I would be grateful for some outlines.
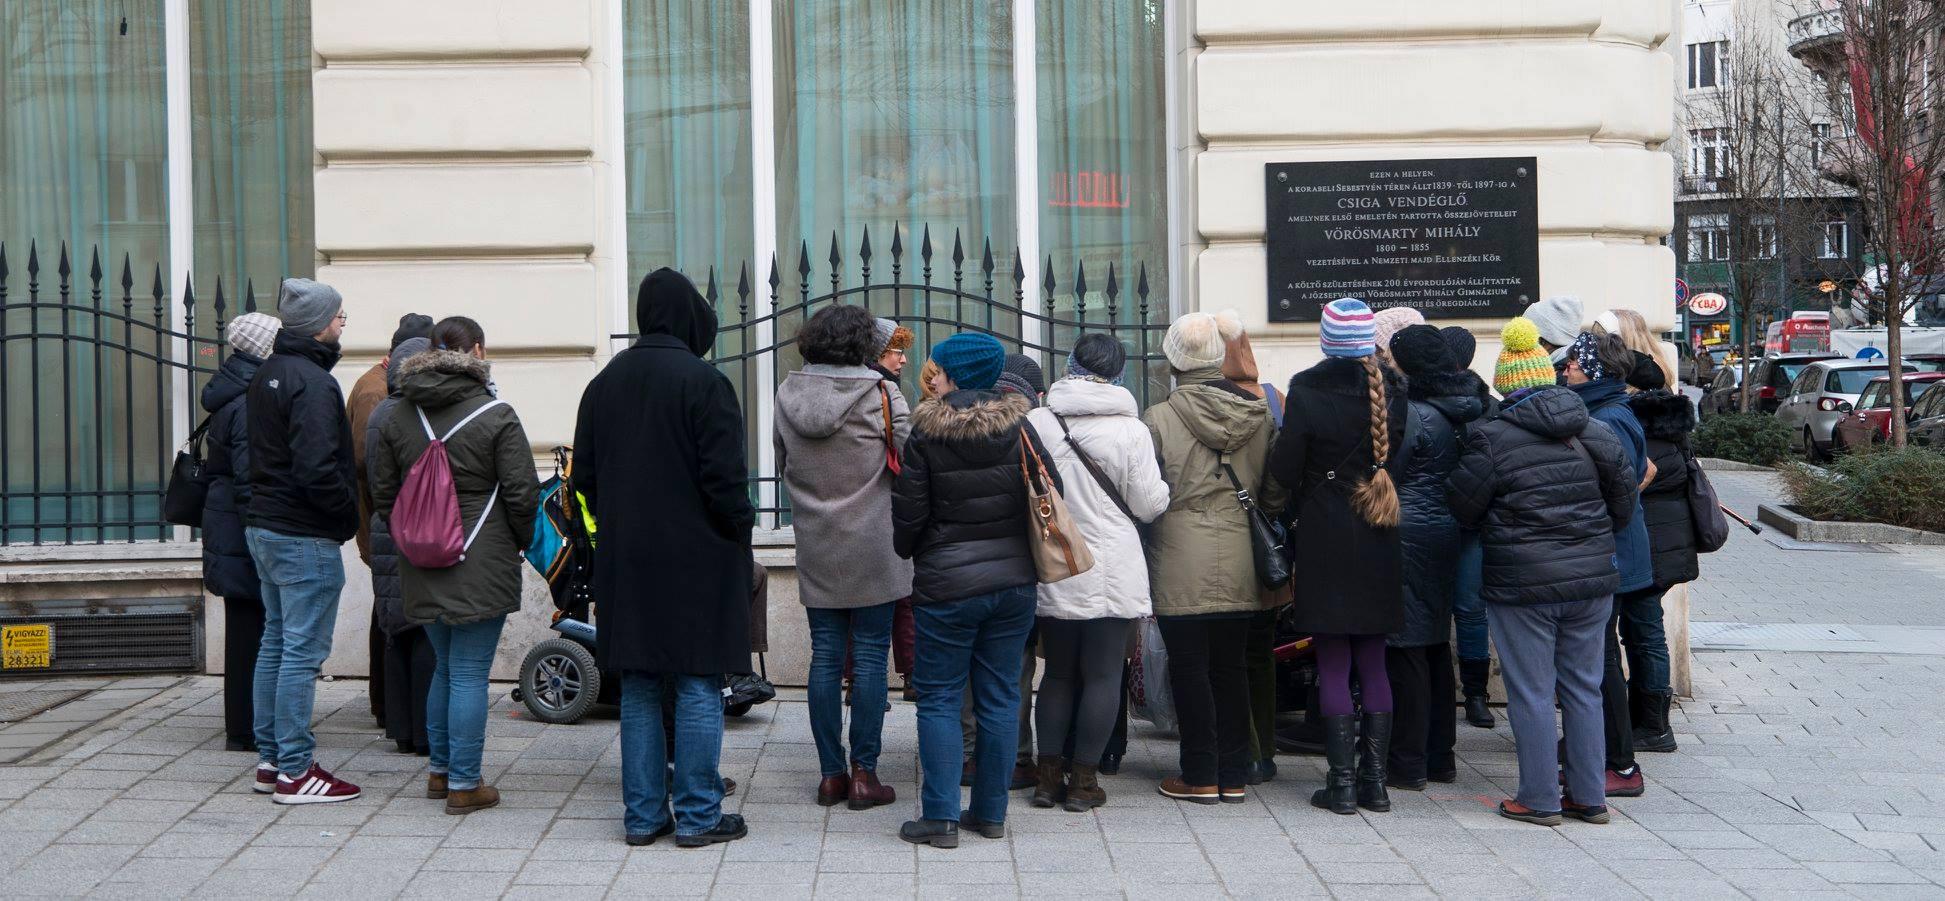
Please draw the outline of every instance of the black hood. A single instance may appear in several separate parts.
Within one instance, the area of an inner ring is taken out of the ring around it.
[[[286,329],[280,329],[275,337],[273,347],[273,355],[282,354],[306,358],[328,372],[339,362],[342,353],[339,345],[324,343],[313,337],[296,334]]]
[[[1511,404],[1503,405],[1500,411],[1500,418],[1524,430],[1543,437],[1560,440],[1579,435],[1590,421],[1587,406],[1575,392],[1561,387],[1541,389]]]
[[[716,314],[690,280],[674,270],[663,268],[651,273],[643,279],[638,292],[636,312],[638,331],[642,336],[663,335],[674,337],[699,357],[706,356],[713,346],[718,326]]]
[[[202,407],[206,412],[214,413],[231,401],[245,394],[262,361],[254,357],[240,352],[234,352],[227,358],[202,391],[200,401]]]
[[[1697,421],[1693,404],[1686,397],[1663,390],[1641,392],[1630,398],[1629,405],[1648,438],[1680,443],[1696,427]]]
[[[1485,414],[1487,407],[1483,381],[1477,374],[1468,369],[1411,377],[1408,382],[1408,398],[1431,405],[1453,423],[1459,425],[1479,419]]]

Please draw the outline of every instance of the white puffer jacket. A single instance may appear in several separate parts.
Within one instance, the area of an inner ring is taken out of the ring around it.
[[[1077,378],[1066,378],[1053,383],[1046,396],[1046,406],[1032,411],[1028,418],[1059,469],[1066,506],[1096,559],[1092,569],[1057,583],[1038,585],[1038,614],[1058,619],[1137,618],[1152,613],[1148,569],[1135,524],[1124,515],[1076,455],[1055,414],[1064,417],[1074,439],[1107,475],[1132,513],[1143,522],[1151,522],[1168,508],[1169,490],[1161,475],[1150,431],[1140,419],[1134,396],[1123,387]]]

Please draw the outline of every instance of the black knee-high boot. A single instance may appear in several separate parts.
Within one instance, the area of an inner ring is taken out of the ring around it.
[[[1356,785],[1356,718],[1352,715],[1336,715],[1322,717],[1325,749],[1328,767],[1325,787],[1314,792],[1311,801],[1312,805],[1339,814],[1354,814],[1357,808]]]
[[[1378,713],[1366,712],[1363,716],[1356,776],[1356,805],[1374,812],[1387,812],[1392,808],[1385,783],[1390,748],[1393,714],[1389,712]]]

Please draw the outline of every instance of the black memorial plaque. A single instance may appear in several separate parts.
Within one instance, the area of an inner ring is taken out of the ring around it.
[[[1266,164],[1266,239],[1268,263],[1268,318],[1272,321],[1318,321],[1324,304],[1341,297],[1361,298],[1374,309],[1409,305],[1429,318],[1514,317],[1538,297],[1538,256],[1536,166],[1533,157],[1283,163]]]

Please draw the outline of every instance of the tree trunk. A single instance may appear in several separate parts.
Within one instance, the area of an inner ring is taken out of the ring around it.
[[[1902,376],[1902,326],[1901,303],[1891,303],[1891,298],[1887,298],[1886,313],[1886,348],[1888,367],[1888,385],[1891,401],[1889,420],[1889,430],[1890,446],[1900,448],[1905,447],[1907,440],[1907,430],[1905,386]]]

